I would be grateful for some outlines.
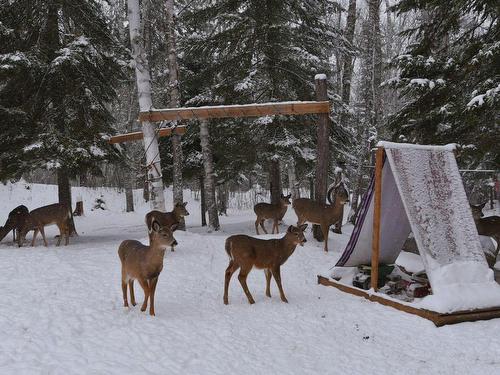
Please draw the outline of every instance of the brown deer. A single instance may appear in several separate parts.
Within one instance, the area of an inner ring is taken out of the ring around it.
[[[340,220],[343,213],[343,205],[349,202],[349,195],[342,182],[333,188],[334,201],[332,202],[329,197],[330,204],[321,204],[311,199],[305,198],[299,198],[294,200],[292,204],[298,219],[297,226],[307,222],[314,224],[320,225],[324,240],[324,251],[328,253],[328,235],[330,226],[334,224]]]
[[[264,221],[267,219],[273,219],[273,224],[272,231],[273,235],[276,228],[276,233],[279,233],[279,229],[278,224],[285,214],[290,203],[291,194],[285,196],[281,194],[279,203],[275,204],[264,203],[266,202],[257,203],[254,207],[254,211],[257,217],[255,223],[255,227],[257,235],[260,235],[258,227],[259,223],[262,228],[265,234],[268,234],[264,226]]]
[[[148,213],[145,218],[146,224],[151,238],[151,228],[153,221],[156,221],[161,227],[165,227],[170,229],[175,232],[180,222],[184,217],[190,215],[186,208],[187,202],[182,203],[175,203],[173,211],[169,212],[163,212],[155,210]],[[174,246],[173,244],[170,251],[174,251]]]
[[[500,248],[500,216],[491,216],[485,217],[482,211],[486,203],[485,203],[478,205],[470,205],[478,233],[480,235],[488,236],[494,238],[497,244],[496,251],[492,254],[486,253],[486,258],[489,266],[492,267],[496,264],[496,258],[499,252]]]
[[[0,228],[0,242],[12,229],[13,233],[13,241],[16,242],[16,234],[19,238],[19,231],[23,224],[29,214],[29,211],[27,207],[22,204],[14,209],[9,213],[8,218],[4,226]]]
[[[159,276],[163,268],[163,261],[166,247],[175,245],[176,243],[171,228],[165,227],[161,227],[157,221],[153,220],[149,232],[150,242],[149,246],[143,245],[141,242],[133,240],[126,240],[121,243],[118,250],[118,254],[121,262],[121,272],[122,278],[121,283],[125,308],[129,306],[127,296],[127,284],[129,285],[131,303],[134,307],[136,304],[134,292],[134,280],[138,280],[144,291],[144,301],[140,310],[144,312],[150,299],[150,315],[155,316],[154,303],[155,291]]]
[[[289,227],[284,237],[277,239],[264,240],[255,238],[245,235],[236,235],[228,237],[225,243],[225,249],[230,259],[230,261],[225,273],[224,295],[223,300],[226,305],[228,304],[228,292],[230,280],[233,274],[236,270],[240,269],[238,278],[250,304],[256,303],[255,302],[248,288],[246,281],[248,275],[253,268],[263,269],[266,277],[266,296],[271,297],[270,290],[271,275],[273,276],[279,289],[280,295],[282,301],[288,303],[283,290],[281,282],[280,268],[294,252],[297,245],[303,246],[306,241],[304,234],[307,224],[298,227],[292,226]]]
[[[56,203],[50,205],[44,206],[31,211],[24,222],[19,232],[18,241],[18,246],[21,247],[25,239],[26,235],[29,231],[34,230],[31,246],[34,246],[38,232],[41,233],[45,246],[49,246],[45,236],[44,227],[48,225],[57,224],[60,234],[56,246],[60,245],[63,235],[65,238],[65,245],[68,245],[69,241],[70,231],[69,221],[71,218],[71,210],[65,203]]]

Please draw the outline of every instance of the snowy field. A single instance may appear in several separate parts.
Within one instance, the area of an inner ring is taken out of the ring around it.
[[[86,217],[75,218],[79,237],[70,239],[69,247],[54,247],[56,227],[49,227],[50,247],[44,248],[40,240],[35,248],[13,246],[11,233],[0,244],[0,374],[328,374],[500,374],[500,319],[437,328],[429,321],[322,286],[317,285],[316,275],[333,265],[347,241],[351,226],[345,226],[343,235],[331,235],[327,255],[308,231],[306,246],[298,248],[282,269],[283,286],[290,304],[280,302],[273,280],[271,300],[264,295],[265,281],[263,272],[253,271],[247,281],[257,303],[249,305],[235,275],[232,280],[228,307],[222,304],[224,272],[228,262],[224,247],[225,237],[237,233],[254,234],[253,211],[229,211],[229,216],[221,218],[222,232],[208,233],[200,225],[199,204],[185,192],[191,214],[187,219],[187,232],[176,232],[177,252],[167,252],[164,269],[159,279],[155,302],[156,318],[140,312],[139,306],[129,309],[122,306],[118,244],[125,239],[147,240],[144,218],[147,208],[136,191],[137,213],[124,213],[125,196],[111,189],[88,189],[73,188],[73,196],[83,195]],[[17,184],[0,186],[0,220],[3,224],[9,211],[20,203],[31,209],[57,201],[56,186]],[[107,204],[109,211],[91,211],[92,202],[102,195]],[[295,224],[296,218],[291,208],[283,219],[286,224]],[[137,300],[142,301],[142,290],[136,285]],[[171,192],[167,192],[167,202],[171,202]]]

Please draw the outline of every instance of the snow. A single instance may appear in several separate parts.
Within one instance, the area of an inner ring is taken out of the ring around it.
[[[438,145],[422,145],[406,143],[397,143],[385,141],[380,141],[377,143],[377,147],[382,147],[388,149],[407,149],[420,150],[449,151],[453,151],[457,148],[456,144]]]
[[[50,247],[13,247],[10,235],[0,243],[0,284],[2,292],[0,313],[0,374],[260,374],[363,374],[384,373],[497,374],[498,364],[500,319],[437,328],[427,320],[326,287],[317,285],[316,275],[327,266],[335,263],[348,239],[353,226],[344,226],[344,235],[330,234],[329,254],[323,252],[321,243],[316,242],[308,231],[306,246],[298,248],[282,269],[283,286],[290,304],[281,303],[273,282],[271,300],[264,296],[265,275],[255,270],[249,276],[248,283],[256,301],[255,305],[248,304],[235,275],[231,282],[229,307],[222,304],[224,272],[228,262],[224,249],[225,237],[235,233],[253,234],[253,210],[229,210],[229,217],[220,217],[223,231],[210,234],[200,227],[199,206],[189,191],[185,191],[188,202],[187,232],[176,232],[177,250],[166,254],[164,271],[160,275],[156,297],[156,318],[140,312],[139,308],[122,308],[119,262],[116,252],[119,243],[126,238],[146,240],[144,215],[148,208],[141,200],[141,191],[133,192],[138,213],[125,213],[125,194],[112,189],[73,188],[73,196],[82,195],[86,216],[75,218],[79,237],[70,239],[69,247],[55,247],[53,236],[56,232],[55,227],[47,227]],[[4,221],[11,208],[24,203],[31,209],[57,200],[56,186],[19,183],[0,185],[0,219]],[[93,200],[102,195],[110,211],[91,211]],[[289,210],[280,231],[296,221],[295,214]],[[136,297],[142,301],[141,289],[136,285]],[[171,191],[167,189],[166,200],[171,203]],[[268,235],[261,238],[275,238],[281,235]]]

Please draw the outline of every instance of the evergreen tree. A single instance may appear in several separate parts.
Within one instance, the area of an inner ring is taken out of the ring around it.
[[[68,177],[88,171],[99,174],[101,162],[115,160],[119,155],[118,150],[107,143],[107,138],[113,131],[113,119],[108,106],[116,97],[114,88],[119,82],[122,72],[118,58],[120,49],[111,36],[99,1],[89,0],[50,0],[33,2],[28,0],[0,0],[0,110],[2,114],[0,147],[3,151],[0,156],[0,179],[18,178],[25,172],[37,168],[57,169],[60,186],[60,200],[70,203]]]
[[[393,116],[390,123],[395,137],[404,136],[409,142],[432,143],[458,142],[468,146],[464,150],[464,162],[470,167],[480,164],[486,167],[497,167],[500,162],[500,138],[499,115],[500,87],[500,9],[498,2],[487,0],[458,1],[432,0],[422,1],[402,0],[393,8],[400,16],[414,11],[422,17],[419,26],[405,30],[411,42],[404,54],[397,57],[394,62],[400,73],[398,78],[390,82],[398,89],[405,102],[401,110]]]

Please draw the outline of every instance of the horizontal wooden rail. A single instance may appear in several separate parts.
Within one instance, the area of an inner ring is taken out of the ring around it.
[[[117,135],[109,138],[108,143],[112,144],[139,140],[143,139],[143,133],[139,131],[140,132],[135,132]],[[174,130],[174,134],[181,135],[186,132],[186,126],[180,126],[175,128],[163,128],[158,131],[158,136],[161,137],[170,136]]]
[[[164,121],[177,121],[191,119],[228,118],[253,117],[259,117],[271,115],[298,115],[324,113],[330,113],[330,105],[328,101],[296,101],[292,102],[283,102],[256,104],[193,107],[152,110],[148,112],[140,112],[138,120],[142,122],[147,121],[151,122]]]

